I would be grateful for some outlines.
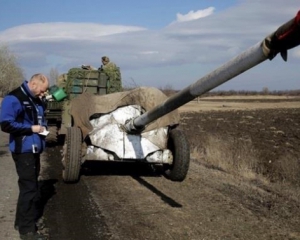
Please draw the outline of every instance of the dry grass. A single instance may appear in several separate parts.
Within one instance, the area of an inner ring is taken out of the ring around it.
[[[255,152],[250,141],[243,139],[223,139],[217,136],[207,136],[206,140],[202,145],[206,147],[201,151],[200,149],[194,148],[191,154],[193,158],[197,159],[201,156],[204,161],[208,164],[216,167],[217,168],[233,174],[237,174],[250,179],[254,178],[258,169],[257,157],[255,156]]]
[[[294,184],[300,185],[300,159],[298,159],[291,155],[285,155],[284,159],[282,156],[276,163],[275,163],[277,171],[278,171],[280,178],[283,182],[288,182]]]
[[[227,138],[225,139],[218,136],[207,136],[206,141],[203,142],[203,149],[198,148],[196,147],[192,149],[191,156],[194,159],[200,159],[205,162],[209,166],[224,171],[228,173],[248,179],[267,183],[271,181],[261,174],[264,170],[258,159],[257,154],[252,145],[251,140],[247,139],[233,139]],[[276,183],[279,187],[282,184],[290,184],[295,187],[300,185],[300,160],[290,155],[280,159],[275,167],[277,173],[279,173],[280,177]]]

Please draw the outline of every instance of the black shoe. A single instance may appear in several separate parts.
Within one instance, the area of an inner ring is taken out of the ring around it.
[[[36,232],[31,232],[24,234],[20,234],[20,239],[23,240],[47,240],[48,238],[46,236]]]
[[[41,218],[36,222],[36,230],[43,230],[45,227],[44,220],[45,219]],[[14,228],[17,232],[19,229],[18,225],[14,225]]]
[[[36,225],[36,230],[43,230],[45,228],[45,224],[42,222],[37,222]],[[17,232],[19,229],[18,225],[15,225],[14,228]]]
[[[44,219],[42,218],[40,218],[36,223],[37,230],[43,230],[45,228]]]

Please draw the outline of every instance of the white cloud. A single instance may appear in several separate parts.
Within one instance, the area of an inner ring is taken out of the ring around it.
[[[35,72],[49,72],[51,68],[57,67],[60,72],[66,72],[69,68],[83,64],[90,64],[97,67],[101,64],[100,56],[107,55],[121,67],[124,82],[134,78],[138,85],[163,86],[168,84],[177,89],[184,87],[208,73],[263,39],[267,35],[276,30],[279,26],[295,16],[299,7],[299,0],[290,0],[284,3],[280,0],[264,1],[243,0],[237,5],[226,10],[212,14],[208,17],[203,17],[210,12],[206,9],[191,12],[183,16],[183,19],[162,29],[154,31],[135,26],[107,25],[91,23],[50,23],[23,25],[0,32],[0,42],[7,42],[20,58],[20,62],[28,77]],[[238,80],[233,80],[223,87],[259,89],[266,86],[267,80],[261,78],[265,75],[273,85],[267,85],[268,89],[293,88],[297,86],[294,79],[299,79],[297,68],[300,62],[299,47],[290,51],[288,62],[284,62],[280,59],[258,67],[240,75]],[[188,22],[187,19],[196,19]]]
[[[214,7],[210,7],[202,10],[194,11],[193,10],[189,12],[186,14],[177,13],[176,15],[177,19],[176,21],[178,22],[182,22],[194,20],[201,18],[208,17],[206,16],[212,15],[215,9]]]
[[[101,37],[116,34],[133,32],[138,31],[147,30],[144,28],[132,26],[110,25],[97,24],[93,23],[74,23],[56,22],[54,23],[39,23],[33,24],[23,25],[9,29],[0,33],[0,41],[11,41],[15,42],[32,41],[38,42],[40,41],[71,40],[75,40],[79,39],[84,40],[92,40]]]

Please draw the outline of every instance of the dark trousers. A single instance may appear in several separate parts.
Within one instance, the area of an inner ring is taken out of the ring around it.
[[[15,226],[18,226],[20,234],[25,234],[29,232],[36,232],[36,222],[39,217],[39,211],[38,207],[40,198],[40,193],[38,185],[38,178],[40,170],[40,155],[31,153],[23,153],[19,154],[11,153],[15,163],[18,176],[19,194],[16,211]]]

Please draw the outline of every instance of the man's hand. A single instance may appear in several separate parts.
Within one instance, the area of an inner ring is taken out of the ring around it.
[[[45,129],[43,126],[39,125],[32,125],[31,130],[32,128],[32,132],[36,133],[40,133],[44,131]]]

